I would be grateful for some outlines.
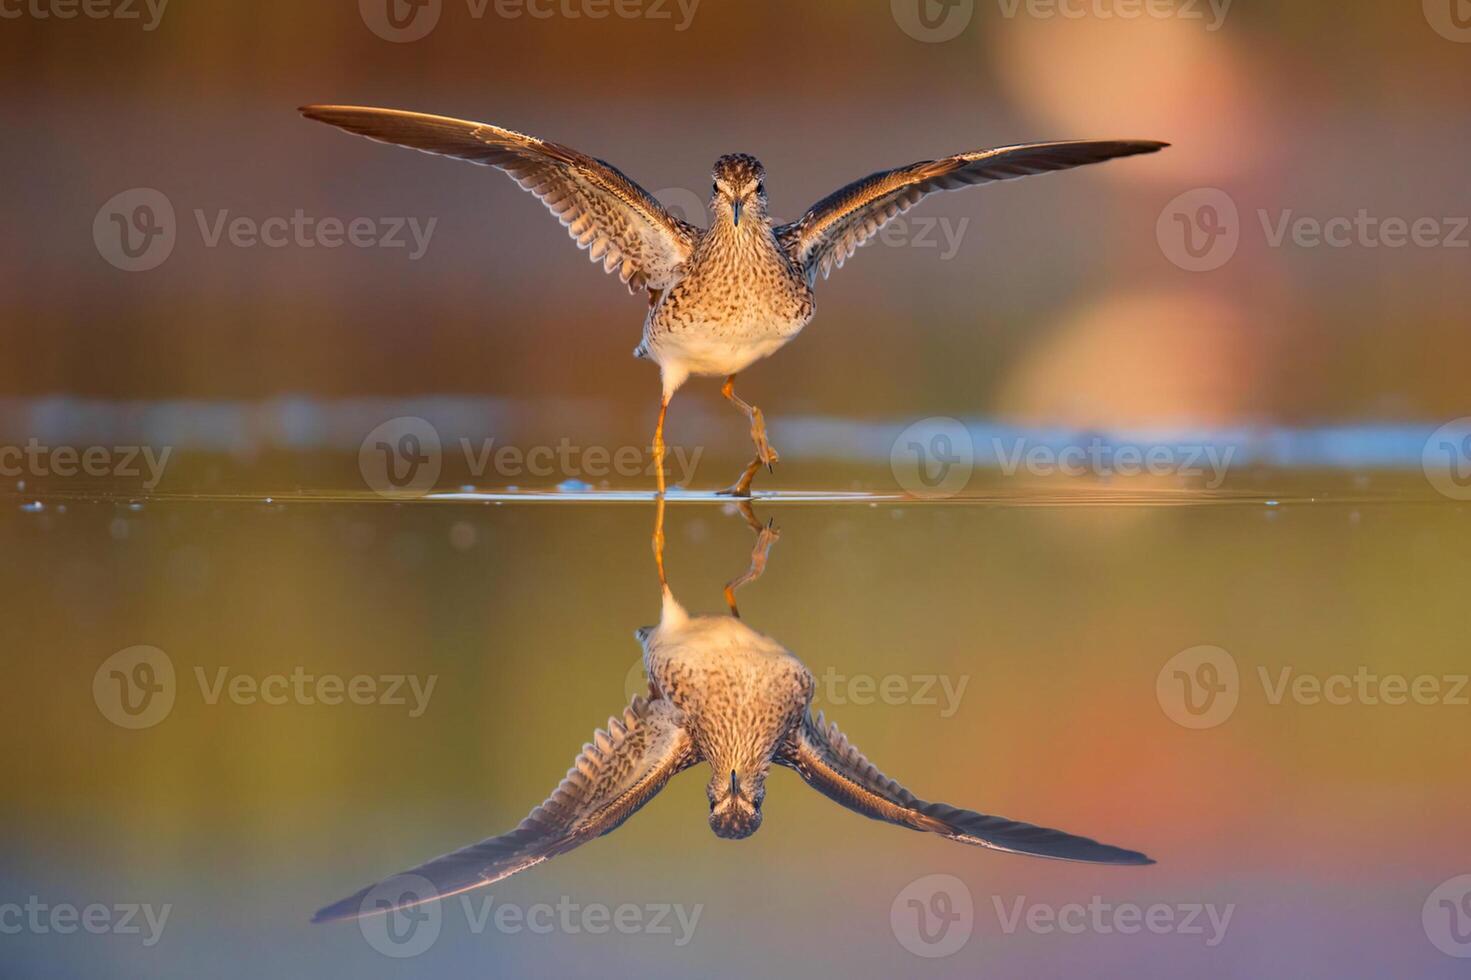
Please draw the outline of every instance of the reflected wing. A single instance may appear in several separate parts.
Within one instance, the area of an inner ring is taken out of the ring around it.
[[[819,269],[825,278],[893,219],[933,192],[1063,170],[1120,157],[1156,152],[1169,144],[1151,141],[1075,141],[1023,145],[961,154],[876,173],[852,183],[814,205],[801,219],[778,229],[777,234],[797,262],[814,282]]]
[[[607,730],[597,732],[554,793],[513,831],[450,853],[363,890],[315,913],[314,922],[348,919],[419,905],[496,882],[614,830],[662,789],[671,777],[698,760],[679,713],[668,701],[636,698],[621,719],[610,719]],[[404,888],[383,888],[398,881]]]
[[[699,229],[669,214],[649,193],[610,164],[561,145],[488,124],[396,110],[338,106],[308,106],[300,110],[305,116],[368,138],[500,169],[543,202],[568,230],[580,248],[589,250],[591,260],[602,262],[607,272],[616,271],[633,292],[671,287],[700,234]]]
[[[808,784],[835,801],[865,816],[936,834],[964,843],[1015,853],[1075,861],[1108,864],[1153,864],[1145,855],[1059,831],[917,799],[909,791],[879,771],[831,724],[825,725],[820,713],[815,720],[810,715],[776,760],[795,769]]]

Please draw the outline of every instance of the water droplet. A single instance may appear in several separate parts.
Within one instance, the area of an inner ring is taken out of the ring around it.
[[[28,513],[39,513],[45,511],[45,505],[39,501],[34,501],[21,505],[21,510]]]

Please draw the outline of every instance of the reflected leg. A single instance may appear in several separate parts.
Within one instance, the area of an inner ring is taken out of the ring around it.
[[[749,502],[743,501],[740,505],[741,511],[748,524],[758,535],[750,557],[750,564],[746,572],[729,582],[724,588],[724,596],[733,616],[741,618],[734,594],[737,589],[759,578],[764,572],[771,547],[780,539],[780,533],[771,521],[764,525],[756,518]]]
[[[661,399],[661,404],[652,447],[656,470],[657,488],[656,500],[657,504],[655,529],[653,535],[652,545],[655,555],[661,586],[667,586],[663,562],[664,536],[663,528],[666,484],[664,469],[665,445],[663,433],[669,404],[669,397],[666,393]]]
[[[664,561],[664,550],[665,540],[664,529],[665,499],[662,494],[657,497],[656,504],[656,520],[653,535],[653,547],[658,575],[661,588],[668,589],[668,584]]]

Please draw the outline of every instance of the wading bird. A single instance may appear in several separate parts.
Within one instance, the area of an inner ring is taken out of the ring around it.
[[[653,360],[661,369],[662,393],[653,445],[659,491],[664,492],[664,426],[671,397],[691,376],[724,378],[721,394],[746,416],[757,454],[728,493],[748,497],[755,472],[780,460],[767,438],[763,412],[735,395],[734,380],[740,372],[789,343],[814,316],[814,287],[819,271],[825,278],[892,220],[932,193],[1098,163],[1114,158],[1155,152],[1168,144],[1134,140],[1048,142],[963,153],[875,173],[842,188],[817,203],[795,222],[776,226],[768,215],[764,167],[755,157],[737,152],[715,161],[710,202],[711,227],[703,230],[670,214],[655,198],[614,166],[570,148],[490,124],[382,108],[316,105],[300,109],[305,116],[371,139],[500,169],[542,201],[583,249],[637,293],[647,292],[649,306],[636,356]]]
[[[760,827],[768,773],[773,763],[793,768],[815,790],[866,817],[1000,851],[1097,864],[1141,865],[1154,863],[1145,855],[1067,833],[919,799],[882,773],[823,716],[810,714],[815,680],[806,666],[775,640],[747,626],[739,616],[733,590],[761,575],[777,532],[758,524],[747,504],[742,511],[758,535],[749,570],[725,588],[731,615],[692,616],[674,599],[658,555],[662,608],[660,624],[636,630],[650,688],[585,746],[559,787],[514,830],[451,853],[362,890],[315,913],[318,922],[395,912],[492,884],[615,830],[681,772],[701,762],[708,763],[709,826],[718,837],[747,838]],[[664,520],[661,498],[656,523]]]

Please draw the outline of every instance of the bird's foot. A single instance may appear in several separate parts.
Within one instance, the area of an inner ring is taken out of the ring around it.
[[[774,525],[774,521],[769,521],[759,533],[753,553],[753,565],[759,565],[760,569],[764,569],[771,547],[778,542],[781,536],[780,530]]]
[[[748,498],[752,496],[751,485],[755,474],[763,463],[759,456],[748,465],[737,482],[724,490],[718,491],[718,495],[740,498]]]
[[[766,466],[768,472],[774,472],[774,466],[779,463],[781,458],[779,454],[776,450],[763,440],[758,446],[758,457],[762,464]]]

